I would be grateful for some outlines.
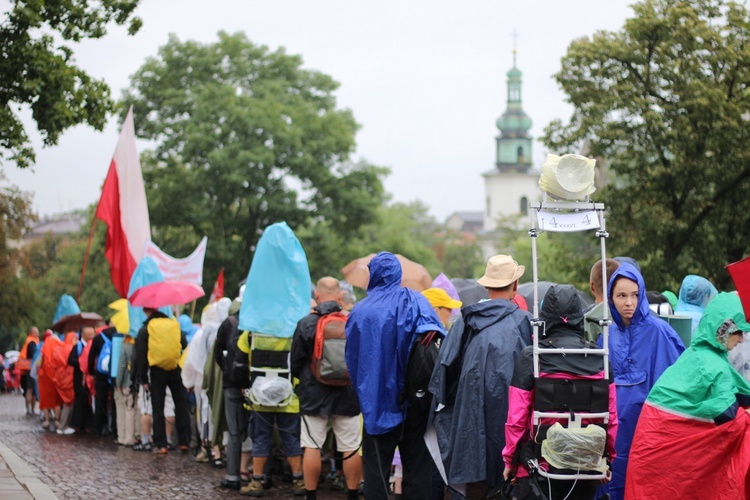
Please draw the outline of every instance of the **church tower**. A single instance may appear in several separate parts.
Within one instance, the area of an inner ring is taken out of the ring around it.
[[[499,133],[496,139],[496,153],[495,168],[483,174],[485,181],[485,192],[484,229],[488,231],[496,230],[499,219],[514,226],[526,223],[525,217],[528,213],[528,202],[540,200],[540,190],[538,186],[539,173],[533,169],[532,155],[533,138],[528,134],[533,122],[522,108],[522,73],[516,66],[516,50],[513,54],[513,66],[507,73],[507,107],[496,123]]]

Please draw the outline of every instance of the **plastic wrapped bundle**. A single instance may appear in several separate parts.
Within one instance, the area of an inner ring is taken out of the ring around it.
[[[565,428],[557,422],[547,431],[547,438],[542,443],[542,456],[552,466],[559,469],[565,469],[606,472],[607,468],[606,462],[603,458],[606,440],[606,431],[601,427],[594,425],[589,425],[584,428]]]
[[[567,200],[582,200],[595,191],[594,182],[596,161],[579,155],[571,154],[560,156],[548,153],[547,159],[542,167],[539,184],[541,189],[556,198]]]
[[[259,376],[254,380],[251,390],[251,402],[266,406],[278,406],[292,395],[293,389],[291,382],[286,378],[278,376],[272,377]]]

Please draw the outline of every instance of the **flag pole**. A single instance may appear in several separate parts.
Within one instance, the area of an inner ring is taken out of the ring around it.
[[[79,284],[76,299],[76,303],[80,305],[80,296],[81,296],[84,279],[85,272],[89,255],[91,243],[93,238],[96,222],[97,219],[95,213],[92,217],[92,222],[89,235],[85,253],[80,276],[79,280]]]

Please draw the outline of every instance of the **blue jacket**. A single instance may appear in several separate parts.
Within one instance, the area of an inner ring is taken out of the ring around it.
[[[437,331],[444,334],[443,326],[434,310],[422,295],[401,286],[402,273],[400,264],[395,256],[388,252],[381,252],[375,256],[369,264],[370,278],[367,297],[355,306],[348,318],[346,325],[346,360],[351,380],[359,398],[366,432],[371,435],[381,435],[397,427],[404,420],[405,410],[399,399],[404,388],[409,352],[417,335],[431,331]]]
[[[517,356],[531,341],[532,330],[530,322],[531,315],[509,300],[498,299],[484,301],[462,308],[462,315],[452,327],[441,347],[438,362],[433,372],[429,390],[434,395],[438,411],[432,415],[448,484],[455,485],[483,481],[493,486],[501,483],[504,466],[502,452],[505,442],[505,426],[508,407],[508,394]]]
[[[678,335],[667,322],[651,314],[646,294],[645,282],[639,271],[630,263],[622,263],[612,276],[608,288],[608,298],[612,317],[614,322],[609,329],[609,342],[610,358],[616,386],[619,426],[616,441],[617,459],[612,463],[613,478],[609,486],[609,492],[612,500],[624,499],[625,474],[630,449],[637,422],[644,402],[651,389],[664,371],[676,361],[685,348]],[[613,289],[617,279],[626,278],[638,283],[638,305],[629,325],[625,326],[621,316],[613,304]],[[603,341],[600,336],[599,345]]]

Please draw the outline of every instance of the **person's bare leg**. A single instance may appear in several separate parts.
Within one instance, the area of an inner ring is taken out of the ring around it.
[[[361,481],[363,472],[362,465],[362,459],[358,451],[353,452],[343,452],[344,457],[346,458],[343,462],[343,470],[348,490],[357,490]],[[353,455],[350,458],[349,455]]]
[[[305,448],[303,456],[303,472],[305,487],[305,489],[310,491],[317,490],[318,482],[321,471],[322,465],[321,453],[319,449],[315,448]]]
[[[258,477],[263,475],[263,473],[267,459],[267,457],[258,457],[252,456],[253,471],[253,475]]]
[[[241,454],[240,469],[240,473],[248,473],[250,464],[251,464],[252,454],[251,452],[242,452]]]
[[[143,437],[147,435],[150,439],[152,427],[152,416],[147,414],[142,414],[141,419],[141,440],[143,443]]]
[[[287,460],[290,466],[292,474],[302,474],[302,455],[294,457],[287,457]]]

